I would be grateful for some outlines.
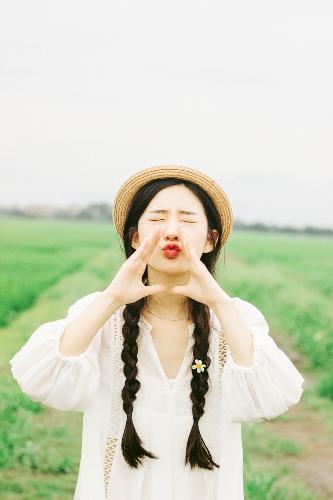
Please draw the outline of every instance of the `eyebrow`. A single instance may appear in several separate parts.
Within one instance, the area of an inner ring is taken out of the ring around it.
[[[191,211],[183,210],[179,210],[177,211],[179,214],[194,215],[199,215],[196,213]],[[151,210],[147,213],[168,213],[169,211],[170,210],[157,209],[155,210]]]

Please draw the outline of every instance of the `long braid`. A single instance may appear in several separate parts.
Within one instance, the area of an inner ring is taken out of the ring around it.
[[[154,458],[159,458],[143,448],[141,440],[137,433],[132,420],[133,404],[136,398],[136,394],[141,386],[140,382],[136,379],[138,372],[137,364],[138,358],[138,349],[137,340],[139,333],[139,328],[138,323],[140,316],[140,312],[143,305],[143,299],[134,303],[126,304],[123,312],[123,316],[125,321],[122,329],[123,337],[123,346],[121,358],[124,363],[123,372],[126,378],[124,386],[122,390],[123,408],[127,416],[126,422],[121,445],[124,458],[129,465],[133,468],[138,468],[142,463],[141,459],[145,457]]]
[[[205,396],[209,388],[208,381],[209,376],[208,369],[211,363],[211,358],[207,355],[209,346],[209,325],[210,315],[208,306],[190,299],[189,303],[195,326],[193,333],[195,342],[193,346],[193,359],[201,359],[206,366],[203,372],[198,373],[194,370],[192,371],[191,390],[190,398],[192,402],[193,424],[190,432],[186,448],[185,465],[189,462],[192,469],[196,467],[212,470],[214,466],[219,468],[219,465],[215,463],[201,435],[199,427],[199,421],[204,413],[205,400]]]
[[[206,366],[205,370],[198,374],[194,369],[192,374],[190,399],[192,403],[193,424],[187,442],[185,458],[185,466],[188,462],[192,469],[196,467],[211,470],[219,465],[215,463],[202,437],[199,427],[199,421],[204,413],[205,396],[209,388],[208,382],[209,376],[208,369],[212,361],[207,354],[209,346],[209,320],[209,310],[207,306],[191,299],[189,303],[195,326],[193,333],[195,342],[193,346],[193,359],[201,359]],[[123,408],[127,416],[126,423],[121,444],[123,455],[127,463],[134,469],[143,464],[141,458],[159,458],[151,452],[144,449],[141,441],[135,429],[132,418],[133,406],[137,393],[141,386],[140,382],[136,378],[138,371],[137,365],[138,355],[137,339],[139,334],[139,328],[138,324],[141,309],[144,303],[142,300],[126,305],[123,312],[124,321],[123,330],[123,347],[121,358],[124,363],[123,371],[126,378],[122,392]]]

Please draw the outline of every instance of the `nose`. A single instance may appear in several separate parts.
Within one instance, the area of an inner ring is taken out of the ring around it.
[[[162,234],[165,239],[166,240],[171,241],[169,240],[174,241],[174,240],[178,241],[180,240],[179,227],[181,223],[180,224],[177,220],[173,220],[171,219],[166,223],[165,227],[161,226]]]

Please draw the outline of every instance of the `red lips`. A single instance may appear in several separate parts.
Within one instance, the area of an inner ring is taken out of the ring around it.
[[[180,247],[176,244],[174,244],[168,243],[170,244],[166,244],[163,248],[163,250],[174,250],[181,251]]]

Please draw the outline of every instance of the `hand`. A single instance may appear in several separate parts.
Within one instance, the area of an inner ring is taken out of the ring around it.
[[[136,250],[125,262],[121,267],[110,284],[105,291],[107,295],[111,296],[121,305],[132,303],[146,296],[151,295],[165,291],[166,287],[161,284],[157,284],[149,286],[145,285],[142,281],[142,277],[148,262],[160,239],[161,229],[158,228],[153,230],[151,234],[147,236]]]
[[[182,243],[182,247],[189,264],[190,279],[186,285],[173,286],[170,290],[172,293],[184,295],[189,297],[197,301],[205,304],[212,308],[222,300],[227,300],[230,298],[219,285],[197,254],[191,242],[186,236],[184,232],[184,228],[180,227],[179,232]]]

